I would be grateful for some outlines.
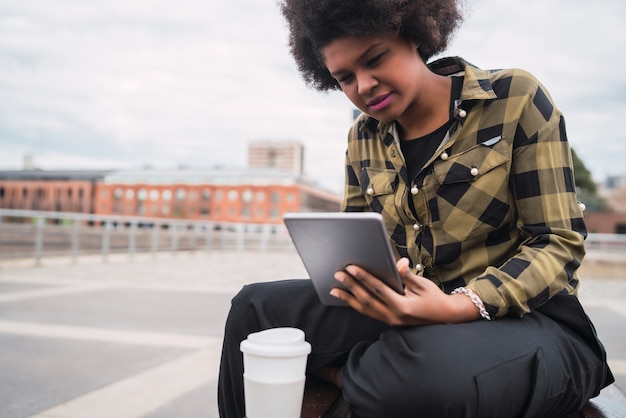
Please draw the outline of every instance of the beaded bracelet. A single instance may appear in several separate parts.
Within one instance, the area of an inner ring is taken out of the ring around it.
[[[484,304],[477,294],[473,291],[464,287],[459,287],[452,291],[450,295],[459,294],[463,294],[469,297],[470,299],[479,311],[482,318],[486,320],[492,320],[489,314],[485,308]]]

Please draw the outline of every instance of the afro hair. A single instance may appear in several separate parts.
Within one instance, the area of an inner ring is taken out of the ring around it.
[[[416,43],[421,57],[425,62],[431,57],[445,50],[455,30],[463,19],[460,9],[460,0],[280,0],[279,5],[288,25],[289,31],[289,46],[302,77],[307,85],[321,91],[338,90],[339,86],[335,79],[330,75],[321,57],[321,50],[335,39],[350,36],[369,36],[396,35]]]

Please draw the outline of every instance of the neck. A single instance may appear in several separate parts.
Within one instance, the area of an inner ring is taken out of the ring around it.
[[[408,140],[421,137],[433,132],[449,120],[449,109],[451,97],[451,87],[452,83],[451,78],[438,75],[429,71],[425,73],[428,77],[424,81],[424,88],[421,93],[403,115],[397,119],[401,140]]]

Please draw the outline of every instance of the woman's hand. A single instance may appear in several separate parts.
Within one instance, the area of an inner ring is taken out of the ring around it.
[[[480,318],[480,313],[469,297],[462,294],[452,295],[445,294],[435,283],[428,279],[414,274],[410,271],[408,259],[402,258],[397,263],[397,268],[405,288],[403,296],[360,267],[352,265],[346,267],[346,271],[337,271],[335,277],[348,291],[341,288],[335,288],[331,291],[332,295],[346,302],[354,309],[368,316],[393,326],[425,325],[439,323],[449,323],[468,322]]]

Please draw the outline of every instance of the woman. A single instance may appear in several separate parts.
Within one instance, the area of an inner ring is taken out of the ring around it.
[[[306,83],[320,90],[340,89],[362,113],[348,134],[344,211],[375,211],[381,213],[398,258],[397,266],[406,288],[402,296],[356,265],[334,276],[349,290],[335,289],[330,293],[348,303],[352,309],[323,306],[308,281],[286,281],[246,286],[234,299],[226,326],[219,385],[220,415],[230,418],[243,416],[242,361],[237,345],[251,332],[280,325],[302,328],[312,346],[307,370],[335,383],[357,417],[558,417],[579,410],[587,400],[613,381],[602,345],[576,297],[579,281],[576,272],[584,255],[585,224],[575,193],[571,156],[562,115],[546,90],[533,76],[521,70],[483,71],[458,58],[447,58],[426,64],[431,57],[443,51],[461,19],[458,1],[342,0],[283,0],[281,7],[290,29],[290,48]]]

